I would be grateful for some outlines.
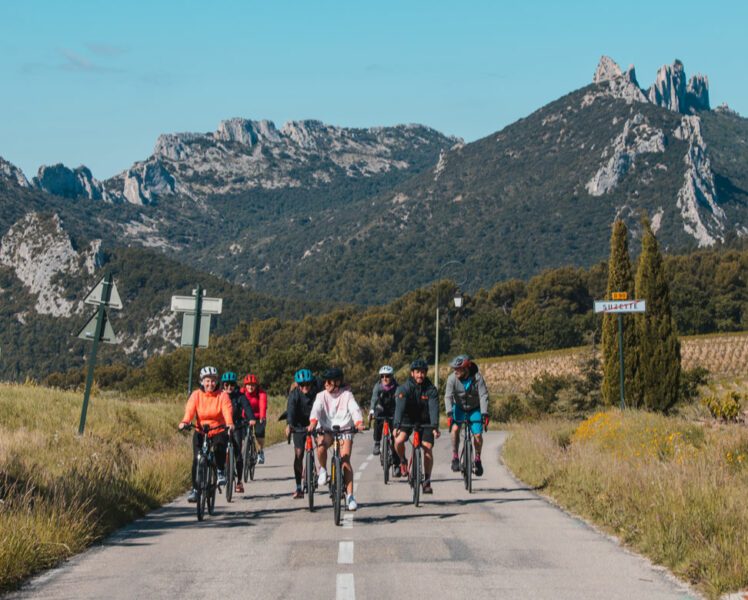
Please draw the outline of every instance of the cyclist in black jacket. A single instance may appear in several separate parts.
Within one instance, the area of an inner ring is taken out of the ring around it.
[[[405,457],[405,443],[409,437],[414,425],[432,425],[422,431],[422,444],[424,459],[424,477],[423,492],[428,494],[432,493],[430,478],[433,464],[433,455],[432,450],[435,439],[441,435],[438,429],[439,415],[439,403],[437,390],[433,384],[427,377],[428,364],[422,359],[417,359],[410,364],[411,376],[406,382],[397,388],[396,395],[396,407],[394,419],[395,433],[395,449],[400,459],[400,467],[395,474],[407,475],[407,461]]]
[[[252,409],[245,395],[240,391],[237,380],[237,373],[228,371],[224,373],[221,378],[222,386],[224,390],[230,398],[233,412],[233,419],[235,424],[248,420],[248,424],[246,423],[235,428],[231,436],[231,442],[234,448],[237,473],[243,473],[242,443],[246,432],[246,426],[255,426],[257,418]],[[244,488],[240,477],[236,477],[236,493],[244,493]]]
[[[394,417],[395,407],[395,394],[398,384],[394,377],[394,369],[388,365],[380,367],[379,373],[380,379],[374,386],[372,393],[369,416],[381,418],[386,417],[390,418]],[[375,421],[373,433],[374,445],[372,453],[376,455],[380,454],[383,425],[383,420]]]
[[[309,418],[317,393],[324,388],[318,379],[314,377],[310,369],[301,369],[294,374],[294,380],[297,386],[290,391],[287,402],[286,420],[287,418],[286,436],[292,435],[291,428],[309,427]],[[299,499],[304,497],[302,486],[303,458],[307,433],[303,432],[293,432],[294,453],[294,474],[296,482],[296,490],[293,497]]]

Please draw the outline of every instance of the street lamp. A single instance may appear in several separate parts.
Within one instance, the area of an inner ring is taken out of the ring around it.
[[[441,274],[444,268],[451,265],[462,265],[461,261],[453,260],[443,264],[439,271],[436,289],[436,320],[435,343],[435,365],[434,384],[438,391],[439,367],[439,304],[440,288]],[[459,286],[463,285],[464,281],[457,285],[458,286],[454,296],[454,302],[455,308],[461,308],[463,303],[463,297]]]

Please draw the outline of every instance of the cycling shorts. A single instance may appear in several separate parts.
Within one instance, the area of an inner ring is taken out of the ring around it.
[[[300,432],[292,432],[293,444],[295,449],[305,449],[306,443],[307,433],[299,431]]]
[[[421,441],[427,443],[434,444],[435,439],[433,431],[435,431],[430,427],[421,430]],[[413,431],[413,426],[401,425],[400,430],[405,432],[409,439]]]
[[[473,434],[478,435],[483,433],[483,424],[480,409],[478,408],[467,413],[467,418],[470,422],[470,427]],[[462,421],[466,420],[466,412],[458,406],[454,404],[453,409],[453,417],[455,421]]]
[[[266,427],[266,423],[261,423],[258,419],[257,422],[255,426],[254,427],[254,433],[256,438],[263,438],[265,437]]]

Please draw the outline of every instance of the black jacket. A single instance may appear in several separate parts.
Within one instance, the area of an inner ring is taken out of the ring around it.
[[[257,420],[257,418],[253,411],[245,394],[240,391],[238,387],[228,394],[231,401],[233,412],[233,421],[236,423],[243,419],[252,420],[252,419]]]
[[[289,394],[287,402],[287,410],[286,419],[288,427],[305,427],[309,425],[309,418],[313,404],[317,394],[322,388],[319,381],[314,381],[308,394],[304,394],[299,386],[292,390]]]
[[[397,388],[396,395],[396,404],[394,420],[395,425],[401,424],[405,426],[418,424],[438,426],[439,418],[439,403],[437,389],[427,377],[421,385],[417,384],[411,375],[407,381]]]
[[[395,411],[395,396],[398,385],[394,377],[392,381],[393,387],[388,391],[384,390],[381,385],[381,381],[377,382],[373,388],[370,408],[379,416],[393,416]]]

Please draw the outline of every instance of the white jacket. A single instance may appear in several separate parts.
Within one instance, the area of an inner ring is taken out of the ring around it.
[[[349,387],[345,387],[332,394],[325,390],[318,393],[315,399],[310,416],[310,420],[317,420],[322,427],[331,428],[336,425],[342,428],[352,427],[359,423],[363,423],[363,417],[360,409]]]

